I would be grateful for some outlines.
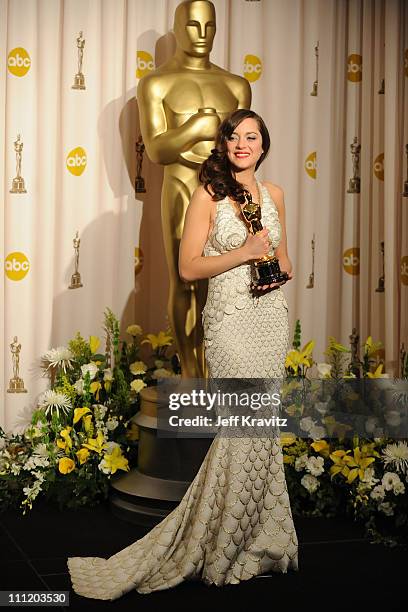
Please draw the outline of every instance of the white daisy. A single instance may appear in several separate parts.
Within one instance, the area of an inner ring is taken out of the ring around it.
[[[408,476],[408,445],[406,441],[400,441],[397,443],[388,444],[383,450],[382,457],[385,465],[388,466],[389,465],[398,471]]]
[[[376,485],[373,489],[370,494],[370,497],[374,500],[378,501],[379,500],[383,500],[385,496],[385,491],[384,486],[380,485]]]
[[[74,360],[74,356],[68,348],[61,346],[62,347],[52,348],[42,355],[41,359],[44,363],[44,367],[46,367],[46,372],[50,367],[57,368],[61,368],[65,374],[67,369],[72,369],[73,367],[71,362]]]
[[[301,480],[301,484],[311,493],[315,492],[320,485],[320,483],[318,479],[314,476],[310,474],[307,474],[303,476]]]
[[[403,407],[408,405],[408,379],[394,379],[391,389],[392,389],[392,400],[396,405],[401,404]]]
[[[321,475],[324,471],[324,458],[320,456],[316,457],[313,456],[309,458],[306,466],[306,470],[312,474],[313,476],[317,476]]]
[[[395,485],[399,484],[401,482],[399,477],[397,473],[391,472],[385,472],[385,473],[382,478],[381,484],[384,486],[385,490],[389,491],[394,489]]]
[[[47,415],[50,413],[56,412],[59,418],[59,412],[60,410],[66,414],[68,413],[71,408],[71,401],[69,397],[63,393],[59,393],[52,390],[47,390],[40,396],[39,401],[39,407],[45,409],[45,414]]]

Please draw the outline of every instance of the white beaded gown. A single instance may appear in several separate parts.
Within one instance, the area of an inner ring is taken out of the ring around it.
[[[298,541],[293,521],[285,477],[282,452],[278,436],[252,437],[226,437],[220,429],[213,441],[196,476],[178,506],[162,521],[143,537],[124,549],[107,559],[95,557],[72,557],[67,560],[74,591],[87,598],[113,600],[133,589],[144,594],[173,587],[185,580],[201,580],[210,585],[236,584],[260,574],[298,569]],[[250,265],[244,264],[210,279],[207,300],[203,313],[204,339],[209,375],[214,378],[253,378],[274,379],[283,376],[285,358],[288,346],[288,306],[280,288],[255,299],[249,294]],[[247,230],[230,200],[226,198],[217,204],[216,218],[204,251],[205,255],[215,256],[242,245],[247,235]],[[273,249],[279,244],[281,233],[278,212],[265,186],[259,184],[262,200],[262,225],[267,228]]]

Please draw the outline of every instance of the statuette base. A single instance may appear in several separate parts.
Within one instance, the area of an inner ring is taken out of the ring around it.
[[[21,177],[15,177],[12,182],[12,188],[10,189],[10,193],[27,193],[26,189],[25,188],[25,183],[23,178]]]
[[[81,281],[81,278],[80,273],[74,273],[71,277],[71,283],[68,288],[71,289],[76,289],[82,287],[83,285]]]
[[[71,86],[72,89],[83,90],[87,89],[86,88],[85,83],[85,79],[84,74],[78,72],[75,76],[74,85]]]
[[[9,387],[7,390],[8,393],[27,393],[27,389],[24,388],[24,383],[23,379],[19,378],[11,378],[9,382]]]

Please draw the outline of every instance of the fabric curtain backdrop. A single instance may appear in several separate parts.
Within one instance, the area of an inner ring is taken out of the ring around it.
[[[142,173],[148,191],[135,197],[136,154],[135,144],[140,132],[135,94],[138,80],[173,54],[175,43],[171,32],[176,0],[0,0],[0,41],[2,56],[0,79],[1,125],[0,171],[3,188],[0,241],[4,270],[1,280],[1,391],[0,424],[8,430],[21,431],[48,381],[40,376],[39,357],[49,348],[64,345],[79,330],[84,337],[100,334],[104,307],[109,306],[121,320],[123,332],[129,323],[140,323],[147,333],[165,328],[168,281],[160,224],[160,198],[162,171],[144,156]],[[217,31],[211,61],[250,80],[253,93],[253,108],[265,118],[271,132],[272,148],[258,175],[280,185],[285,191],[289,251],[296,278],[283,287],[290,306],[291,334],[297,318],[302,323],[302,343],[315,338],[314,358],[323,362],[329,334],[346,345],[355,326],[362,342],[370,335],[384,343],[385,371],[397,376],[400,342],[408,343],[408,277],[407,198],[402,197],[408,129],[406,114],[408,73],[408,4],[402,0],[215,0]],[[13,374],[12,345],[15,335],[20,346],[18,369],[28,393],[6,393]],[[355,136],[360,147],[361,194],[347,193],[354,170],[350,148]],[[82,67],[86,90],[72,89],[79,59],[77,39],[82,30],[84,41]],[[74,237],[79,231],[79,270],[83,287],[68,289],[75,270]],[[17,170],[19,154],[26,193],[10,193]],[[310,96],[316,76],[316,46],[318,42],[318,96]],[[315,245],[314,286],[308,288],[312,267],[312,239]],[[376,291],[385,261],[385,292]],[[378,93],[384,78],[384,93]]]

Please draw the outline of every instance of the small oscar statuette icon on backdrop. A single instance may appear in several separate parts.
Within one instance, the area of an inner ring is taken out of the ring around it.
[[[85,40],[83,37],[83,33],[81,30],[76,40],[77,41],[78,57],[78,71],[74,78],[74,84],[70,87],[73,89],[86,90],[85,82],[85,78],[82,72],[83,54],[84,52]]]
[[[75,253],[75,270],[71,277],[71,283],[68,288],[70,289],[74,289],[82,287],[81,276],[78,270],[79,266],[79,251],[80,245],[79,232],[77,231],[75,236],[73,240],[74,249]]]
[[[279,259],[273,255],[265,255],[264,257],[253,261],[252,280],[251,288],[254,293],[262,286],[277,283],[282,283],[287,281],[289,277],[287,272],[281,272],[279,264]],[[255,234],[263,229],[261,221],[261,203],[253,203],[251,193],[245,190],[246,203],[241,209],[241,213],[250,233]],[[260,193],[260,200],[262,198]]]
[[[146,192],[144,179],[142,175],[143,153],[144,155],[145,146],[141,135],[140,134],[136,144],[136,166],[135,189],[135,193],[144,193]]]
[[[315,252],[315,234],[313,234],[313,238],[311,242],[312,252],[312,270],[309,276],[309,281],[307,285],[306,284],[306,288],[314,288],[314,276]]]
[[[358,142],[357,138],[355,135],[353,142],[350,146],[352,154],[353,172],[353,178],[349,179],[349,188],[346,193],[350,193],[359,194],[360,192],[360,177],[358,176],[359,166],[359,161],[361,146]]]
[[[7,390],[8,393],[25,393],[28,391],[24,387],[24,382],[19,373],[20,357],[21,345],[18,341],[17,335],[15,336],[12,343],[10,344],[10,348],[12,355],[13,377],[9,382],[9,386]]]
[[[21,175],[21,171],[22,153],[23,145],[20,134],[18,134],[17,139],[14,143],[14,149],[16,153],[16,177],[12,181],[12,188],[10,189],[10,193],[27,193],[25,187],[25,183],[23,178]]]
[[[309,94],[312,96],[318,96],[318,75],[319,55],[319,41],[317,41],[317,43],[315,47],[314,47],[316,63],[316,78],[313,84],[312,92]]]
[[[379,279],[377,288],[374,290],[377,292],[384,292],[385,290],[385,274],[384,253],[384,241],[381,241],[380,246],[381,246],[382,266],[382,274]]]

